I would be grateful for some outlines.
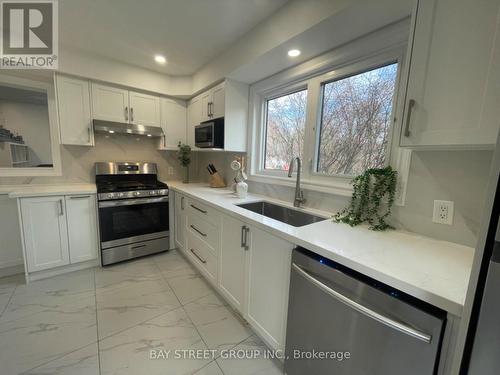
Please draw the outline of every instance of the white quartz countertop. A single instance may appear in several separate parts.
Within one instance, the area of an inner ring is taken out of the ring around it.
[[[214,189],[205,184],[185,184],[169,181],[169,187],[173,190],[198,199],[215,208],[220,209],[231,215],[246,221],[284,239],[355,270],[451,313],[457,316],[461,316],[466,294],[474,252],[473,248],[453,243],[433,239],[409,232],[398,230],[379,232],[369,230],[367,226],[351,227],[328,220],[301,227],[295,227],[263,216],[237,206],[237,204],[260,200],[265,200],[292,207],[290,203],[281,201],[258,195],[250,194],[244,199],[239,199],[229,189]],[[305,211],[329,217],[332,213],[309,209]]]
[[[35,184],[13,185],[0,185],[0,194],[6,194],[13,198],[58,195],[89,194],[96,194],[96,185],[88,183],[67,183],[65,184]]]

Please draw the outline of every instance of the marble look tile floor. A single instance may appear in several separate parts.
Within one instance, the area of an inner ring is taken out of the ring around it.
[[[264,345],[253,333],[246,323],[228,307],[226,303],[176,250],[108,267],[80,271],[26,284],[21,276],[0,278],[0,374],[5,375],[29,374],[34,375],[87,375],[186,374],[211,375],[282,374],[281,364],[262,357],[255,359],[227,359],[220,355],[221,351],[229,349],[254,351],[266,349]],[[216,355],[205,358],[189,355],[200,348]],[[181,352],[175,350],[185,350],[185,358],[177,358]],[[150,353],[156,353],[159,358],[153,360]]]

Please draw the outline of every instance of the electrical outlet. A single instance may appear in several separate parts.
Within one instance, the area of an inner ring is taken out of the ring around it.
[[[454,202],[452,201],[434,200],[433,218],[433,222],[443,224],[452,225],[453,223],[454,206]]]
[[[168,173],[169,175],[173,175],[174,173],[174,171],[173,167],[168,167]]]

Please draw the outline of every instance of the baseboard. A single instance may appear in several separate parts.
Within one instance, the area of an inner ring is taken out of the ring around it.
[[[96,267],[100,265],[100,261],[98,260],[93,260],[76,264],[59,267],[52,269],[30,273],[27,277],[27,281],[34,281],[72,272],[85,269],[90,268]]]
[[[3,265],[0,269],[0,278],[3,277],[15,275],[20,274],[24,274],[24,266],[22,263],[20,264],[4,267]]]

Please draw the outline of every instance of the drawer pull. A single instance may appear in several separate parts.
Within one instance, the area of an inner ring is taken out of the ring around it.
[[[190,225],[191,228],[204,237],[205,237],[207,236],[208,235],[202,232],[194,226],[192,225]]]
[[[191,203],[191,207],[202,213],[207,214],[207,211],[199,208],[192,204]]]
[[[73,200],[74,199],[87,199],[91,197],[90,195],[84,195],[80,196],[69,196],[69,199]]]
[[[191,248],[190,251],[195,255],[198,260],[204,264],[208,263],[207,262],[207,261],[200,257],[194,250],[194,249]]]

